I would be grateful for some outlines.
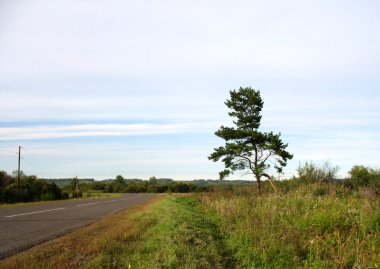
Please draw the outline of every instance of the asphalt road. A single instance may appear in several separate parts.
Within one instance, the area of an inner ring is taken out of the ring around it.
[[[16,207],[0,208],[0,259],[4,258],[43,242],[47,241],[94,222],[106,216],[116,212],[152,199],[154,194],[127,194],[120,197],[114,198],[87,200],[70,200],[45,204],[20,206]]]

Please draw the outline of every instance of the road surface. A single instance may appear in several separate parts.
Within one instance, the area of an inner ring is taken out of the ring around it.
[[[87,200],[73,200],[35,205],[29,205],[14,207],[0,208],[0,259],[7,257],[20,251],[25,250],[37,244],[47,241],[94,222],[106,216],[116,212],[152,199],[154,194],[126,194],[120,197],[114,198]]]

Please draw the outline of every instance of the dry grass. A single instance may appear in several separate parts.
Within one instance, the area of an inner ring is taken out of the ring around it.
[[[154,206],[150,203],[115,214],[87,227],[0,262],[0,268],[123,268],[127,269],[144,268],[274,268],[380,268],[380,221],[380,203],[377,194],[367,189],[353,191],[335,184],[310,184],[295,186],[284,191],[283,185],[278,193],[267,192],[260,196],[256,196],[254,186],[239,188],[224,188],[208,193],[188,195],[159,195]]]
[[[161,196],[157,196],[157,198],[145,203],[109,216],[93,224],[78,230],[59,238],[34,247],[26,251],[0,261],[0,269],[10,269],[15,268],[19,269],[44,268],[60,268],[65,269],[83,267],[87,262],[100,254],[102,248],[109,239],[118,239],[128,232],[133,228],[135,223],[130,217],[134,214],[145,210],[151,206],[151,204],[159,200]]]
[[[206,209],[216,211],[221,218],[221,231],[228,234],[227,244],[235,255],[245,268],[379,268],[380,262],[379,248],[380,244],[379,235],[380,205],[377,195],[365,191],[351,192],[343,187],[329,184],[311,184],[300,186],[286,193],[266,194],[259,197],[252,195],[253,189],[244,188],[233,191],[222,191],[201,195],[200,198]]]

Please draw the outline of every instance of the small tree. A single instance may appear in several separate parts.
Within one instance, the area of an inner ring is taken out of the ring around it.
[[[260,95],[260,92],[249,87],[245,88],[240,88],[238,91],[234,90],[230,91],[230,99],[224,103],[232,110],[229,115],[237,119],[233,121],[236,127],[226,127],[222,126],[214,134],[227,141],[224,147],[215,148],[213,153],[208,157],[215,162],[222,158],[226,168],[225,170],[219,173],[221,179],[229,175],[234,171],[248,169],[252,172],[256,179],[259,195],[261,192],[261,178],[264,177],[271,181],[271,177],[265,172],[272,166],[278,173],[282,172],[283,167],[285,167],[289,159],[292,159],[293,155],[286,151],[288,145],[283,143],[279,136],[282,134],[276,134],[259,131],[263,102]]]
[[[157,184],[157,178],[154,176],[153,176],[149,178],[149,183],[152,184]]]
[[[115,181],[117,183],[122,185],[126,185],[125,181],[123,177],[124,176],[118,175],[117,174]]]
[[[364,187],[368,186],[374,189],[378,193],[380,193],[380,169],[375,169],[361,165],[354,165],[349,172],[350,175],[345,184],[353,188]]]
[[[312,162],[305,162],[302,166],[300,163],[297,169],[298,174],[298,178],[301,182],[305,183],[320,182],[332,182],[337,179],[337,174],[339,170],[339,166],[333,166],[330,162],[326,161],[321,165],[317,165]]]
[[[111,185],[112,183],[113,192],[124,192],[127,186],[125,179],[121,175],[117,175],[115,181],[112,182]]]

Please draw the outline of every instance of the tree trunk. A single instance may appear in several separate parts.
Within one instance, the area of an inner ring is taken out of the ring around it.
[[[261,194],[261,181],[259,176],[256,176],[257,184],[258,192],[260,196]]]

